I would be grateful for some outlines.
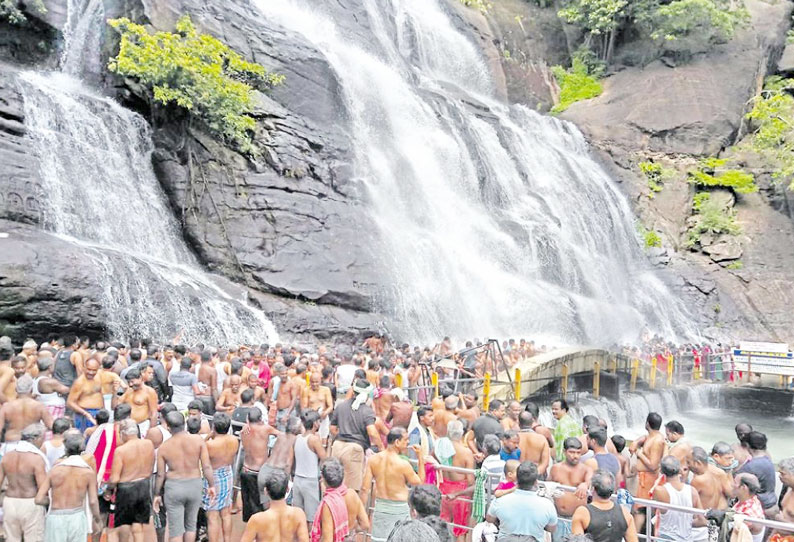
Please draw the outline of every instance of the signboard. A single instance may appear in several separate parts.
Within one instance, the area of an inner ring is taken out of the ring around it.
[[[794,355],[789,349],[788,345],[784,343],[746,342],[741,342],[738,348],[733,350],[734,369],[738,371],[767,374],[794,376]]]

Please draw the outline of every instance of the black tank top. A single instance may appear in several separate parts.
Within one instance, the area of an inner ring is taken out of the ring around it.
[[[76,369],[70,360],[70,358],[73,352],[71,349],[63,349],[56,355],[53,376],[56,380],[67,387],[71,387],[77,377],[77,373]]]
[[[621,542],[628,526],[620,505],[613,503],[612,509],[608,510],[602,510],[596,507],[591,504],[587,504],[587,508],[590,515],[589,525],[585,531],[592,538],[593,542]]]

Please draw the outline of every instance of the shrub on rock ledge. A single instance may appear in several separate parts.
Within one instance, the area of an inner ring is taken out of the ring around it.
[[[177,23],[175,33],[161,32],[150,34],[144,27],[125,18],[110,20],[109,24],[122,35],[118,55],[110,61],[109,68],[112,72],[136,79],[150,89],[154,101],[165,105],[175,104],[189,111],[192,116],[200,121],[214,134],[245,152],[252,153],[251,134],[255,127],[255,121],[250,115],[254,107],[253,96],[255,87],[262,89],[283,83],[284,76],[270,73],[261,65],[247,61],[225,44],[213,36],[198,33],[189,16],[184,16]]]

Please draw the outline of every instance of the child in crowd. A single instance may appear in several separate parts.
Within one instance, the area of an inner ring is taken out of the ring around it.
[[[504,480],[496,488],[493,495],[498,498],[513,492],[516,488],[517,470],[520,464],[519,460],[512,459],[507,461],[506,462],[504,468]]]

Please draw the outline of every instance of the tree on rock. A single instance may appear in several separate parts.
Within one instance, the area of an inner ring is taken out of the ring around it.
[[[160,32],[151,35],[144,27],[125,18],[110,20],[109,24],[122,35],[118,55],[110,61],[109,68],[112,72],[136,79],[150,90],[154,101],[165,105],[174,104],[185,109],[195,118],[202,122],[210,132],[247,153],[254,153],[251,135],[255,127],[255,119],[249,115],[254,109],[254,89],[263,90],[282,83],[284,76],[268,72],[262,65],[247,61],[221,41],[210,35],[198,33],[189,16],[183,16],[176,25],[176,33]]]

